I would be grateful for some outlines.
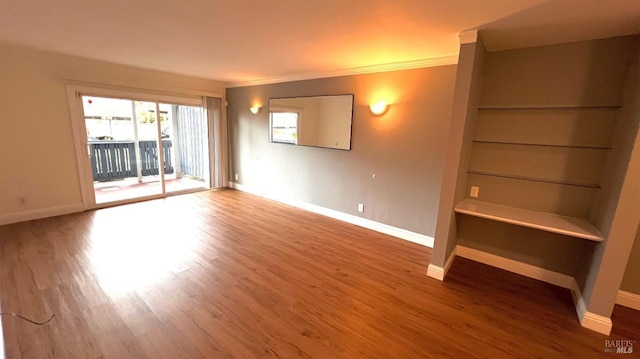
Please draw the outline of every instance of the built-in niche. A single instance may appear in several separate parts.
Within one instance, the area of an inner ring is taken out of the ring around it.
[[[579,278],[583,277],[590,265],[589,260],[572,260],[576,258],[589,258],[606,237],[606,230],[601,227],[596,204],[608,191],[606,167],[615,151],[615,136],[619,111],[622,104],[621,97],[630,38],[616,38],[594,41],[487,53],[484,58],[479,104],[475,109],[474,124],[470,139],[470,159],[466,170],[465,198],[454,207],[460,215],[457,226],[458,245],[480,250]],[[538,233],[522,226],[543,231]]]

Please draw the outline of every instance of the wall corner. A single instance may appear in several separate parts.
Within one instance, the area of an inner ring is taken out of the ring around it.
[[[467,30],[459,33],[458,38],[459,36],[460,44],[465,44],[476,43],[478,40],[478,31],[477,29],[473,29],[471,30]]]
[[[467,173],[471,152],[471,141],[475,127],[476,114],[481,92],[483,61],[486,52],[480,38],[478,38],[477,30],[473,30],[474,35],[464,35],[466,40],[473,38],[473,42],[461,44],[457,71],[449,133],[449,140],[438,209],[436,224],[434,247],[431,264],[444,269],[446,262],[454,252],[457,241],[456,216],[454,209],[457,203],[464,199],[466,190]]]

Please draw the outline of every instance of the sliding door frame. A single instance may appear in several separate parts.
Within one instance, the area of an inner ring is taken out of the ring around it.
[[[168,93],[144,89],[138,89],[103,87],[99,85],[67,85],[67,95],[74,140],[78,177],[84,210],[106,207],[151,199],[164,198],[168,196],[184,193],[185,192],[166,193],[164,177],[164,152],[161,144],[159,150],[162,161],[159,166],[162,186],[162,193],[118,201],[103,203],[96,203],[91,167],[87,159],[90,150],[87,141],[85,118],[82,102],[82,96],[90,96],[150,102],[156,103],[156,113],[159,117],[159,104],[164,103],[194,106],[200,106],[204,107],[208,131],[208,155],[209,189],[214,188],[214,169],[216,165],[214,157],[227,154],[226,149],[222,149],[222,153],[216,155],[214,128],[213,116],[208,113],[206,97],[219,98],[224,104],[224,97],[216,93],[205,93],[200,91],[196,94],[184,94]],[[222,119],[226,119],[226,112],[223,105],[219,112]],[[161,141],[161,130],[158,125],[158,141]]]

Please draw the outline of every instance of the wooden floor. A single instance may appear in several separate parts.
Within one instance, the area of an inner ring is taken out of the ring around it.
[[[459,258],[454,263],[445,283],[425,276],[430,253],[428,248],[229,189],[201,193],[0,227],[0,304],[3,311],[13,311],[41,321],[54,312],[56,316],[49,325],[36,326],[13,317],[2,317],[7,358],[221,358],[294,357],[317,358],[408,358],[415,357],[490,358],[565,358],[632,357],[628,355],[605,353],[605,339],[640,339],[640,313],[624,308],[615,308],[613,334],[609,338],[579,326],[569,291]]]

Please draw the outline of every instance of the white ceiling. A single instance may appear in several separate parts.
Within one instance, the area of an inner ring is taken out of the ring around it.
[[[489,50],[505,49],[640,33],[640,0],[382,0],[83,0],[0,0],[0,41],[46,50],[116,63],[223,81],[233,84],[280,79],[310,77],[342,70],[402,62],[419,62],[426,59],[455,58],[459,48],[458,33],[465,30],[479,28]]]

